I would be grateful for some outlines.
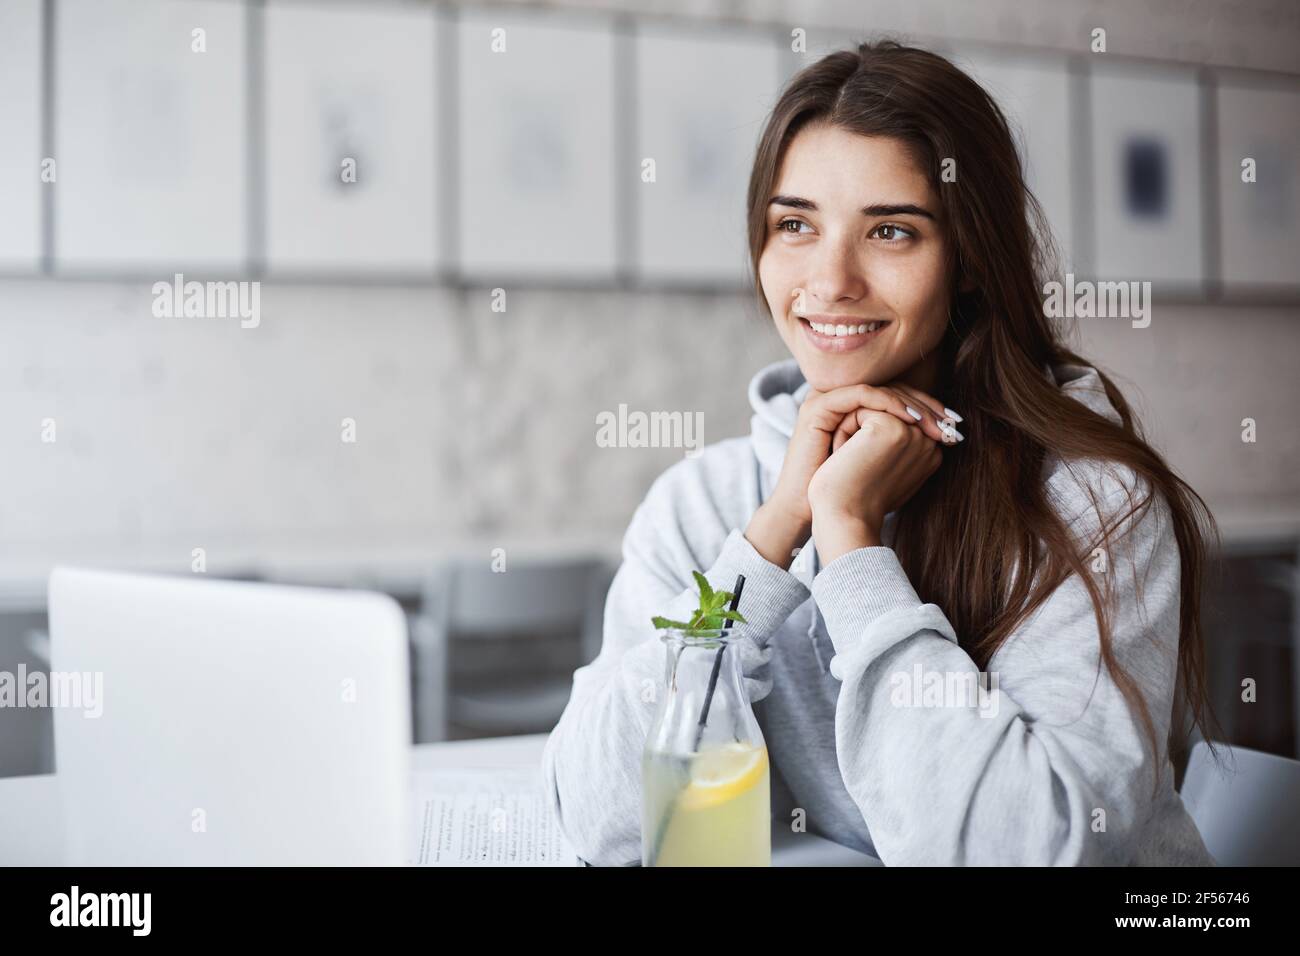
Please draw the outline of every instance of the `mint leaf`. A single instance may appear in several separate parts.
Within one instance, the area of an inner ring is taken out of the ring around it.
[[[657,629],[669,629],[688,630],[692,628],[691,624],[671,620],[661,616],[654,616],[652,619],[653,626]]]
[[[713,589],[709,582],[701,572],[692,569],[692,575],[698,587],[699,604],[691,613],[691,617],[688,623],[677,621],[660,616],[653,616],[652,623],[657,629],[674,629],[686,631],[713,630],[722,630],[725,622],[730,621],[742,623],[748,623],[741,613],[728,609],[734,598],[733,592]]]
[[[715,598],[715,592],[708,581],[703,574],[698,571],[693,570],[692,574],[699,588],[701,599],[700,607],[717,606],[708,604]]]

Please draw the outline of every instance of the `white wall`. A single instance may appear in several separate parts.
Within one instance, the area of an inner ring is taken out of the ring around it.
[[[595,415],[626,402],[631,409],[703,412],[705,441],[748,432],[747,381],[755,368],[785,355],[778,339],[743,297],[518,290],[512,293],[507,314],[492,314],[483,298],[427,289],[263,285],[261,326],[242,330],[237,319],[154,318],[149,285],[6,279],[0,286],[5,315],[0,363],[0,437],[7,452],[0,484],[1,569],[35,574],[46,561],[80,555],[188,566],[190,549],[204,546],[214,568],[277,553],[345,562],[361,554],[414,553],[458,542],[612,547],[653,477],[682,455],[680,449],[598,449]],[[1294,309],[1167,306],[1156,304],[1150,329],[1133,329],[1126,320],[1093,320],[1079,329],[1083,351],[1120,377],[1158,446],[1212,504],[1240,521],[1300,511],[1300,431],[1293,425],[1300,392],[1293,365],[1300,348],[1300,314]],[[735,345],[732,367],[704,374],[692,354],[700,342]],[[1258,422],[1258,442],[1242,444],[1240,422],[1247,416]],[[357,443],[339,440],[344,417],[357,419]],[[55,418],[57,442],[41,443],[41,421]]]
[[[748,430],[745,387],[752,370],[783,355],[777,336],[732,297],[512,291],[506,315],[490,313],[487,298],[421,288],[263,286],[261,325],[243,330],[236,319],[154,318],[149,284],[0,280],[5,348],[0,353],[0,435],[7,454],[0,497],[1,570],[20,571],[72,554],[188,564],[190,549],[203,546],[217,565],[278,553],[320,557],[412,551],[463,540],[561,549],[588,543],[609,550],[653,477],[684,453],[674,449],[608,449],[596,447],[596,413],[627,403],[631,409],[703,412],[706,442]],[[734,343],[734,368],[704,374],[693,356],[701,330],[715,344]],[[344,417],[357,420],[356,444],[339,440]],[[57,442],[41,443],[41,422],[55,418]]]

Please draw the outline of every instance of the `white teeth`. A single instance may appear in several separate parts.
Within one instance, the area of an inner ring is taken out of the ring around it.
[[[865,334],[876,330],[883,326],[884,322],[875,322],[852,325],[838,325],[827,323],[820,323],[809,320],[810,327],[816,332],[823,335],[839,337],[857,334]]]

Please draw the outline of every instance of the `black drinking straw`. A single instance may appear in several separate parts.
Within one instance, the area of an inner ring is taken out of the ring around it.
[[[725,642],[719,649],[715,658],[706,694],[700,714],[692,753],[698,752],[704,731],[709,710],[719,674],[723,654],[726,647]],[[745,581],[744,575],[740,574],[737,578],[730,607],[733,612],[737,610]],[[728,617],[724,622],[723,631],[729,630],[734,622]]]
[[[692,753],[697,753],[701,742],[708,714],[718,677],[725,647],[725,642],[719,649],[714,662],[699,719]],[[661,821],[656,834],[653,856],[651,860],[652,864],[657,861],[667,829],[678,799],[676,796],[667,809]],[[729,609],[733,612],[737,610],[745,581],[744,574],[739,574],[733,592],[733,596]],[[723,630],[730,630],[733,621],[729,618],[724,621]],[[687,768],[687,779],[689,782],[689,762]]]

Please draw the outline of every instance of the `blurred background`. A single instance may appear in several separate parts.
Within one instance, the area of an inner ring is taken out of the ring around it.
[[[743,239],[743,206],[754,142],[783,82],[822,54],[886,34],[943,51],[983,81],[1015,122],[1034,188],[1053,222],[1065,273],[1154,284],[1150,327],[1119,319],[1079,319],[1075,346],[1120,381],[1156,446],[1214,509],[1225,543],[1208,583],[1209,661],[1215,706],[1230,742],[1300,756],[1297,549],[1300,532],[1300,273],[1300,8],[1288,0],[756,2],[705,0],[494,4],[205,0],[0,0],[0,672],[47,667],[45,584],[51,566],[67,563],[386,590],[410,613],[416,741],[549,731],[566,702],[572,673],[599,648],[601,606],[628,519],[655,477],[684,454],[681,448],[601,447],[597,417],[620,409],[703,414],[705,443],[749,432],[748,378],[786,353],[753,301]],[[257,282],[256,317],[159,315],[156,282]],[[0,709],[0,777],[54,769],[49,710]]]

